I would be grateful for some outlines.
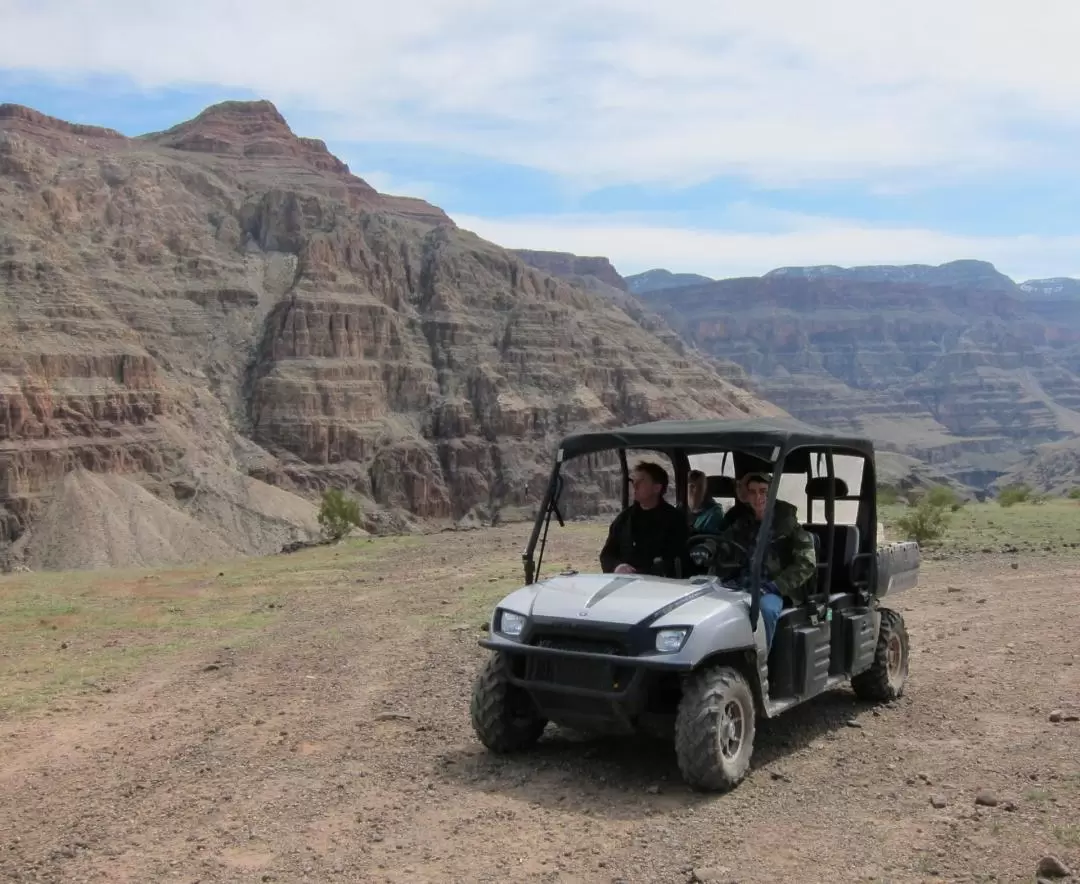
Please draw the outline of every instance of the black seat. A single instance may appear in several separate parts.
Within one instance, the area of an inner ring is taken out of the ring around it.
[[[830,526],[826,523],[809,523],[804,526],[817,539],[816,548],[819,563],[818,590],[821,595],[830,591],[846,591],[850,588],[852,577],[852,564],[859,550],[860,535],[856,525],[835,524],[834,547],[832,562],[832,587],[825,585],[826,574],[825,559],[827,552]],[[848,483],[838,477],[817,476],[806,483],[805,492],[811,501],[827,501],[831,490],[834,501],[849,497]]]
[[[733,477],[721,475],[715,476],[707,476],[706,493],[709,497],[716,498],[736,498],[736,483]]]
[[[837,476],[830,480],[826,475],[809,479],[804,489],[807,496],[813,499],[827,500],[830,482],[832,483],[834,500],[849,497],[849,490],[846,482]]]
[[[831,526],[835,532],[832,562],[832,591],[843,591],[850,586],[852,563],[859,549],[860,532],[857,526],[837,523]],[[811,523],[803,526],[815,538],[815,549],[819,564],[824,565],[827,551],[830,525],[826,523]],[[823,567],[819,567],[819,577],[818,592],[824,594],[831,588],[824,585],[827,570]]]

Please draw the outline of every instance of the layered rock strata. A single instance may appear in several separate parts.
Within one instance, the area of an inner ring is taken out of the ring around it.
[[[269,102],[227,102],[165,132],[130,138],[108,129],[71,124],[19,106],[0,105],[0,436],[0,548],[49,564],[33,539],[56,536],[39,523],[62,493],[80,502],[99,486],[78,476],[120,475],[224,538],[229,549],[259,553],[316,530],[311,503],[322,488],[341,487],[361,496],[368,530],[407,528],[421,520],[504,519],[529,514],[540,496],[558,436],[578,427],[680,416],[767,414],[779,411],[732,383],[706,358],[603,295],[529,267],[517,256],[458,228],[441,210],[420,200],[382,195],[356,176],[318,140],[297,137]],[[568,490],[568,504],[586,512],[613,489],[600,464]],[[113,483],[107,493],[144,507],[146,499]]]

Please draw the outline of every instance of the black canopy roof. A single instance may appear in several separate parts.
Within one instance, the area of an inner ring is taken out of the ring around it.
[[[789,418],[749,418],[730,420],[663,420],[622,427],[583,431],[565,436],[560,445],[564,459],[600,451],[619,448],[670,449],[678,448],[708,451],[740,450],[754,453],[761,457],[763,452],[779,447],[789,449],[808,446],[846,450],[869,458],[873,458],[873,444],[868,438],[835,433]]]

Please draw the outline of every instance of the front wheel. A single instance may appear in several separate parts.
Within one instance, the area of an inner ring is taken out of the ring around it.
[[[752,691],[745,677],[733,667],[721,666],[706,669],[692,676],[685,684],[675,723],[675,746],[678,764],[684,779],[692,788],[702,791],[728,791],[744,779],[749,770],[756,728],[756,710]]]
[[[851,678],[852,687],[857,697],[864,700],[879,702],[887,702],[897,699],[902,695],[908,674],[909,640],[902,614],[882,607],[880,627],[874,660],[870,668]]]
[[[538,715],[531,699],[525,691],[513,685],[508,678],[508,662],[502,654],[492,653],[475,680],[470,707],[472,726],[478,738],[491,751],[504,754],[528,748],[537,742],[545,729],[547,720]]]

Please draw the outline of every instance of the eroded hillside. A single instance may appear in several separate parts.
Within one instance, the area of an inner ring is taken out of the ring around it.
[[[0,549],[37,567],[178,560],[191,555],[193,538],[210,551],[267,552],[316,530],[310,501],[321,487],[346,487],[362,497],[369,528],[406,526],[414,519],[513,518],[536,502],[556,438],[573,427],[676,416],[766,414],[778,411],[725,380],[708,360],[649,330],[615,302],[526,266],[518,257],[457,227],[441,210],[418,200],[384,196],[356,177],[318,140],[297,137],[269,102],[219,104],[169,131],[132,139],[110,130],[70,124],[19,106],[0,105],[0,333],[7,346],[0,353]],[[114,550],[76,551],[60,534],[101,532],[106,510],[117,523],[105,535],[126,537]],[[104,508],[94,476],[104,474],[118,503]],[[141,542],[148,524],[161,542]],[[44,523],[64,516],[64,533]]]

